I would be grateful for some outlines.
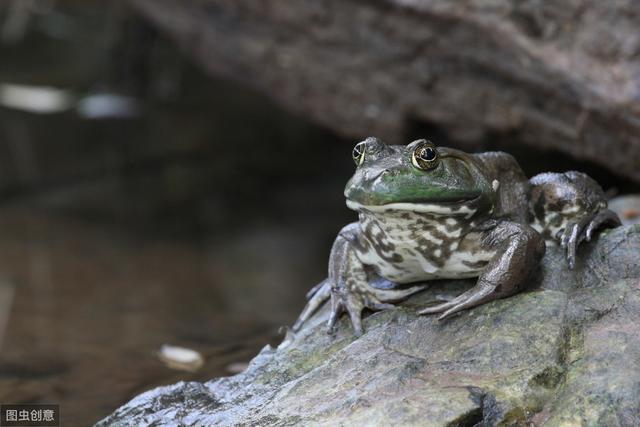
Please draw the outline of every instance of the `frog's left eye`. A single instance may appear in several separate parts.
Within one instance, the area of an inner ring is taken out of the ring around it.
[[[352,157],[357,167],[358,166],[359,166],[364,162],[366,149],[366,141],[362,141],[355,145],[354,149],[353,147]]]
[[[427,170],[432,169],[436,167],[438,163],[438,153],[434,144],[430,142],[425,141],[417,145],[414,150],[412,156],[412,164],[417,168],[423,170]]]

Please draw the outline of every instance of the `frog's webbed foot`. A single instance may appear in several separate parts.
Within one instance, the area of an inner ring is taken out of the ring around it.
[[[604,209],[584,216],[577,221],[568,223],[566,227],[558,232],[558,238],[561,246],[565,249],[567,261],[570,269],[574,268],[575,264],[577,248],[583,240],[590,241],[593,236],[595,231],[604,226],[615,227],[621,225],[620,219],[614,212],[608,209]]]
[[[336,324],[342,313],[346,312],[349,316],[357,336],[361,336],[363,332],[362,325],[362,311],[366,308],[373,310],[381,310],[393,308],[392,302],[397,302],[425,288],[424,284],[405,288],[381,289],[371,286],[367,281],[361,282],[356,279],[347,279],[343,285],[331,286],[331,281],[327,279],[314,287],[308,294],[309,301],[292,327],[293,332],[299,331],[303,324],[331,297],[331,312],[328,324],[328,333],[334,333]]]
[[[311,290],[307,295],[308,303],[291,329],[298,331],[301,327],[326,300],[331,296],[331,312],[328,324],[330,333],[334,331],[337,322],[341,314],[345,312],[349,315],[357,335],[362,335],[362,322],[361,317],[363,309],[381,310],[393,307],[392,302],[396,302],[424,288],[424,286],[415,286],[407,288],[398,288],[382,289],[370,285],[370,272],[365,271],[365,267],[357,257],[353,247],[358,231],[357,222],[343,228],[333,245],[329,261],[329,277]]]
[[[442,320],[459,311],[476,306],[496,298],[501,298],[498,296],[490,297],[496,293],[496,287],[483,283],[479,280],[476,286],[466,291],[457,297],[446,302],[435,306],[426,308],[418,312],[418,314],[433,314],[442,313],[437,319]]]
[[[367,281],[361,282],[355,279],[348,279],[341,285],[333,287],[331,291],[331,314],[328,323],[328,333],[334,333],[337,322],[341,314],[345,311],[349,316],[357,337],[363,335],[362,320],[362,311],[366,308],[373,310],[383,310],[393,308],[392,302],[397,302],[423,289],[424,285],[413,286],[405,289],[396,289],[390,290],[373,288]]]
[[[487,265],[479,277],[475,286],[450,301],[421,310],[418,314],[429,314],[442,313],[438,319],[444,319],[459,311],[514,294],[525,280],[544,254],[545,248],[543,238],[538,233],[528,226],[511,222],[503,222],[491,230],[485,232],[483,243],[487,250],[496,250],[496,254]]]

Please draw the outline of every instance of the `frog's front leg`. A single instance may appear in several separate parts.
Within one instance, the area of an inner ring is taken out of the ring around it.
[[[439,319],[443,319],[459,311],[483,304],[487,302],[509,296],[517,292],[544,255],[545,245],[542,236],[529,226],[513,222],[503,221],[483,232],[481,243],[484,250],[497,252],[481,273],[475,286],[452,300],[445,303],[424,309],[418,313],[425,314],[442,313]]]
[[[309,301],[292,329],[296,332],[326,300],[331,296],[331,314],[328,322],[329,332],[333,332],[338,319],[344,311],[349,315],[356,334],[360,336],[363,332],[361,318],[363,309],[368,308],[374,310],[393,308],[392,302],[397,302],[418,291],[424,289],[424,286],[414,286],[404,289],[379,289],[371,286],[370,281],[372,274],[364,264],[357,257],[355,247],[360,229],[358,223],[352,223],[343,228],[336,239],[332,247],[329,261],[328,278],[312,289]]]

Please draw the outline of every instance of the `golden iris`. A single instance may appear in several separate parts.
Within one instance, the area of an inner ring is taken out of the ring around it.
[[[414,150],[412,156],[412,164],[417,168],[423,170],[428,170],[432,169],[436,167],[438,163],[438,153],[436,148],[434,144],[430,142],[426,141],[417,145]]]
[[[352,152],[352,157],[357,167],[358,166],[359,166],[364,162],[366,149],[366,143],[367,142],[363,141],[355,145]]]

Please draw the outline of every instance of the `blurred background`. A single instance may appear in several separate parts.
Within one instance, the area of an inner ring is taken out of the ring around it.
[[[503,149],[517,156],[527,173],[576,169],[588,172],[612,195],[637,193],[640,180],[640,9],[635,2],[612,2],[606,5],[585,1],[544,7],[540,2],[460,2],[455,5],[391,0],[380,2],[288,2],[140,0],[103,2],[95,0],[7,0],[0,3],[0,403],[59,403],[66,425],[93,424],[136,395],[155,386],[185,380],[205,380],[238,372],[264,345],[280,342],[279,327],[291,324],[304,305],[304,293],[325,277],[328,252],[337,231],[356,216],[345,208],[341,189],[352,172],[351,147],[371,134],[401,145],[419,137],[471,151]],[[165,343],[199,351],[205,363],[190,372],[171,368],[156,354]],[[640,213],[625,205],[628,218]]]

